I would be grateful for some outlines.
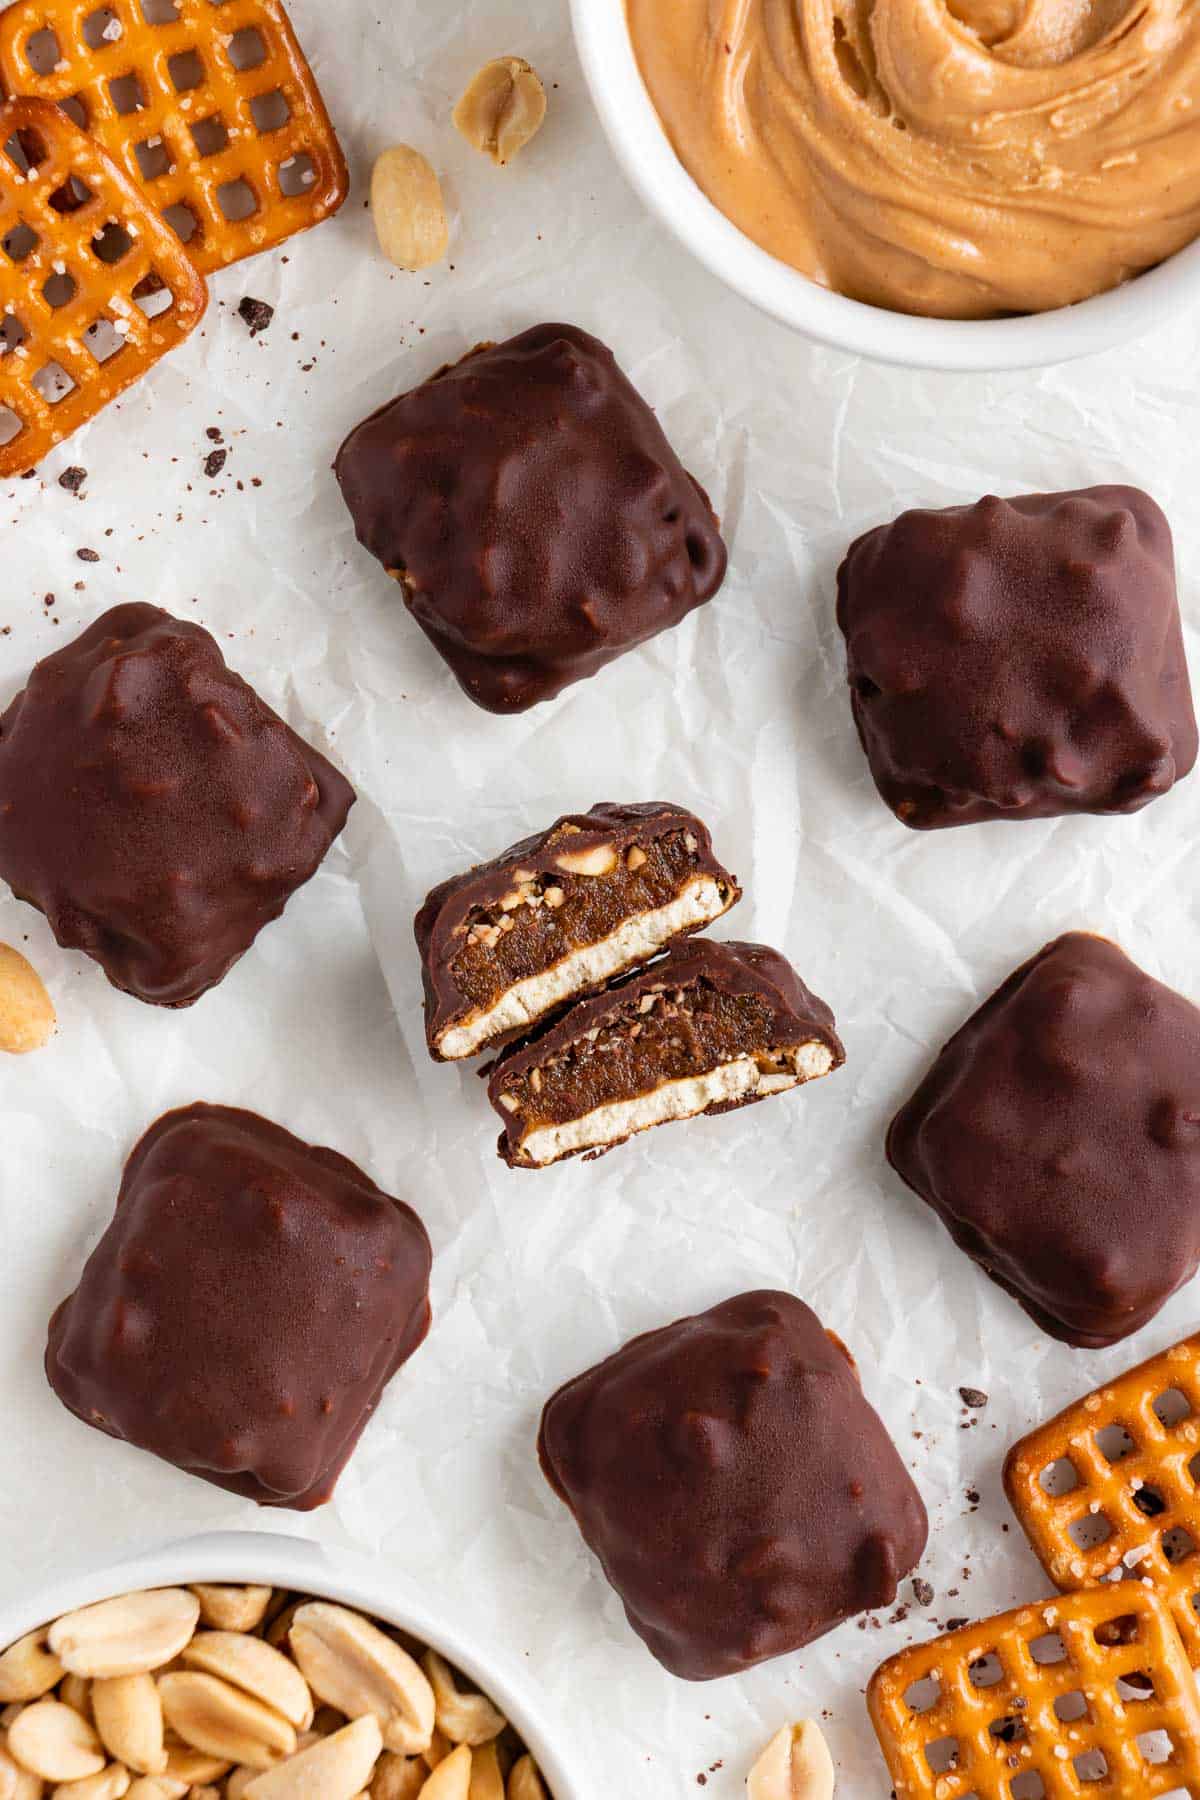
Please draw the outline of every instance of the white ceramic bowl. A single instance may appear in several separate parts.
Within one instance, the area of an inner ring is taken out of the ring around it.
[[[82,1569],[0,1603],[0,1648],[75,1608],[130,1591],[195,1582],[265,1584],[290,1588],[357,1608],[409,1632],[442,1653],[497,1703],[528,1745],[555,1800],[593,1800],[577,1769],[568,1762],[562,1725],[551,1725],[530,1689],[530,1678],[447,1616],[440,1604],[419,1595],[379,1563],[301,1539],[270,1533],[227,1533],[203,1535],[158,1545],[99,1568]]]
[[[767,313],[821,343],[893,364],[951,371],[991,371],[1041,366],[1092,354],[1151,331],[1184,306],[1200,304],[1200,241],[1133,283],[1075,306],[1040,315],[990,321],[946,321],[913,317],[872,307],[826,290],[759,248],[710,203],[677,159],[643,83],[631,43],[624,0],[571,0],[575,35],[585,75],[603,125],[620,163],[646,203],[683,245],[726,284]]]

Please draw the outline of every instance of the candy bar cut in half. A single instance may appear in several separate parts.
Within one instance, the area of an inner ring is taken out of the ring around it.
[[[604,993],[577,1005],[531,1042],[507,1052],[493,1068],[488,1095],[506,1125],[499,1145],[501,1157],[513,1167],[540,1168],[581,1152],[600,1153],[653,1126],[750,1104],[830,1073],[846,1060],[830,1009],[808,990],[782,955],[759,944],[699,941],[673,946],[666,956]]]
[[[741,887],[714,856],[708,829],[692,814],[667,802],[633,805],[602,803],[585,814],[563,816],[545,831],[525,839],[491,861],[442,883],[430,893],[414,924],[423,970],[428,1045],[435,1060],[457,1060],[496,1046],[530,1030],[556,1010],[655,956],[671,941],[709,925],[741,899]]]

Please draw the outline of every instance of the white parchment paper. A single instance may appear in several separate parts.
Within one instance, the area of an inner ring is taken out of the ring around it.
[[[1096,1356],[1055,1346],[971,1266],[883,1164],[884,1125],[943,1039],[1010,968],[1059,930],[1085,925],[1111,932],[1151,971],[1196,996],[1200,782],[1194,779],[1137,818],[988,826],[918,838],[899,827],[875,797],[851,724],[833,610],[833,574],[851,537],[904,506],[1120,479],[1147,485],[1175,524],[1193,667],[1200,578],[1198,323],[1184,318],[1160,338],[1070,369],[993,379],[914,376],[813,349],[736,301],[661,235],[619,177],[589,108],[560,0],[292,0],[356,174],[342,216],[279,253],[219,276],[203,332],[30,479],[0,490],[0,706],[33,664],[119,599],[149,599],[212,628],[234,666],[348,771],[361,796],[343,844],[229,979],[192,1011],[158,1012],[115,994],[90,962],[58,950],[38,914],[0,894],[0,938],[22,945],[49,981],[62,1024],[51,1049],[0,1069],[0,1585],[24,1587],[61,1562],[194,1528],[270,1526],[372,1551],[520,1657],[575,1735],[599,1796],[736,1799],[762,1741],[793,1717],[822,1716],[850,1798],[888,1794],[861,1697],[875,1663],[914,1635],[1046,1593],[999,1489],[1003,1450],[1033,1419],[1197,1325],[1197,1291],[1184,1292],[1131,1344]],[[59,1408],[40,1372],[46,1322],[110,1217],[124,1156],[159,1112],[197,1098],[246,1105],[354,1158],[425,1218],[436,1247],[433,1336],[389,1391],[330,1507],[315,1516],[267,1515],[86,1430]],[[745,1678],[696,1688],[671,1679],[645,1653],[534,1461],[535,1421],[552,1388],[639,1331],[763,1283],[793,1287],[848,1343],[930,1506],[932,1607],[842,1630]],[[748,894],[723,931],[779,945],[836,1010],[850,1062],[834,1079],[752,1111],[657,1132],[595,1164],[516,1175],[495,1157],[496,1122],[474,1073],[433,1066],[424,1051],[410,919],[430,884],[574,807],[660,797],[696,807]],[[468,703],[352,533],[329,469],[339,441],[360,416],[485,336],[498,338],[550,317],[572,320],[608,339],[725,517],[732,574],[715,604],[548,707],[505,721]],[[397,139],[417,143],[443,171],[455,218],[450,263],[424,277],[394,273],[374,252],[365,181],[374,154]],[[500,52],[527,55],[551,86],[548,126],[516,166],[499,173],[455,136],[448,112],[475,67]],[[272,328],[253,342],[235,310],[247,293],[278,307]],[[223,475],[204,479],[211,426],[231,449]],[[70,463],[90,471],[80,500],[56,483]],[[987,1410],[964,1416],[958,1385],[986,1390]]]

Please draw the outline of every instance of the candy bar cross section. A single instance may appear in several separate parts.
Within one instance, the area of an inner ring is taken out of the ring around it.
[[[1138,968],[1116,944],[1078,931],[1055,940],[1010,976],[943,1048],[932,1068],[891,1124],[887,1148],[892,1166],[941,1219],[960,1248],[1016,1298],[1044,1331],[1076,1347],[1101,1348],[1138,1331],[1195,1272],[1200,1258],[1200,1009]]]
[[[17,896],[43,911],[61,946],[83,950],[98,962],[114,986],[150,1004],[188,1006],[219,981],[315,872],[345,824],[355,793],[341,774],[270,709],[226,664],[214,638],[201,627],[146,604],[124,604],[98,618],[78,639],[39,663],[0,720],[0,874]]]
[[[430,893],[414,924],[423,971],[428,1045],[437,1061],[467,1058],[529,1030],[556,1009],[650,959],[668,944],[712,923],[741,898],[737,882],[715,858],[708,829],[694,815],[669,803],[600,804],[585,814],[567,815],[491,860],[440,884]]]
[[[1074,492],[982,500],[942,511],[910,511],[853,544],[839,573],[838,619],[846,639],[852,708],[872,776],[884,801],[906,826],[925,830],[999,819],[1025,820],[1075,813],[1131,813],[1166,793],[1196,763],[1197,729],[1182,636],[1170,527],[1155,501],[1135,488],[1110,486]]]
[[[416,1212],[386,1194],[345,1156],[309,1145],[251,1112],[199,1104],[160,1117],[137,1145],[127,1163],[113,1220],[85,1267],[78,1287],[50,1321],[47,1378],[65,1407],[86,1423],[229,1491],[265,1505],[310,1510],[327,1501],[387,1383],[423,1341],[429,1326],[430,1243]]]
[[[851,1356],[802,1301],[785,1292],[750,1292],[637,1338],[560,1390],[544,1408],[538,1449],[547,1480],[568,1507],[624,1605],[629,1622],[657,1659],[676,1676],[699,1681],[729,1675],[798,1649],[855,1614],[894,1602],[898,1582],[916,1565],[926,1545],[926,1509],[881,1421],[865,1399]]]
[[[654,414],[601,342],[573,326],[539,325],[502,345],[483,346],[369,417],[342,446],[335,469],[359,539],[399,584],[405,603],[472,700],[493,713],[519,713],[578,682],[637,645],[678,623],[717,592],[726,574],[726,551],[707,495],[681,465]]]
[[[651,1127],[704,1114],[722,1113],[778,1095],[835,1071],[846,1059],[829,1007],[810,992],[784,957],[763,945],[695,939],[673,946],[668,954],[593,999],[583,1000],[532,1040],[503,1054],[491,1072],[488,1095],[505,1125],[499,1153],[513,1168],[540,1168],[577,1154],[598,1154]]]

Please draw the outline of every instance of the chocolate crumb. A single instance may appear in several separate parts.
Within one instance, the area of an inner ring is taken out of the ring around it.
[[[915,1600],[922,1607],[927,1607],[933,1602],[935,1595],[934,1589],[928,1581],[916,1576],[912,1581],[912,1588]]]
[[[210,479],[217,477],[225,467],[228,453],[226,449],[222,448],[211,452],[207,457],[204,465],[205,475]]]
[[[946,1620],[945,1625],[945,1631],[952,1632],[961,1629],[967,1625],[970,1621],[965,1617],[954,1617]]]
[[[212,443],[221,443],[223,440],[223,434],[219,427],[210,427],[206,429],[206,436]]]
[[[241,302],[238,309],[239,315],[249,328],[252,337],[256,337],[269,327],[274,317],[275,309],[266,302],[247,296]]]
[[[87,479],[87,470],[78,466],[70,466],[59,475],[59,485],[65,490],[73,494],[78,494],[83,487]]]
[[[989,1396],[984,1392],[975,1388],[967,1387],[960,1387],[958,1391],[963,1402],[967,1407],[978,1410],[988,1406]]]
[[[76,553],[78,560],[88,563],[98,563],[101,559],[99,553],[93,549],[87,548],[79,548]]]

